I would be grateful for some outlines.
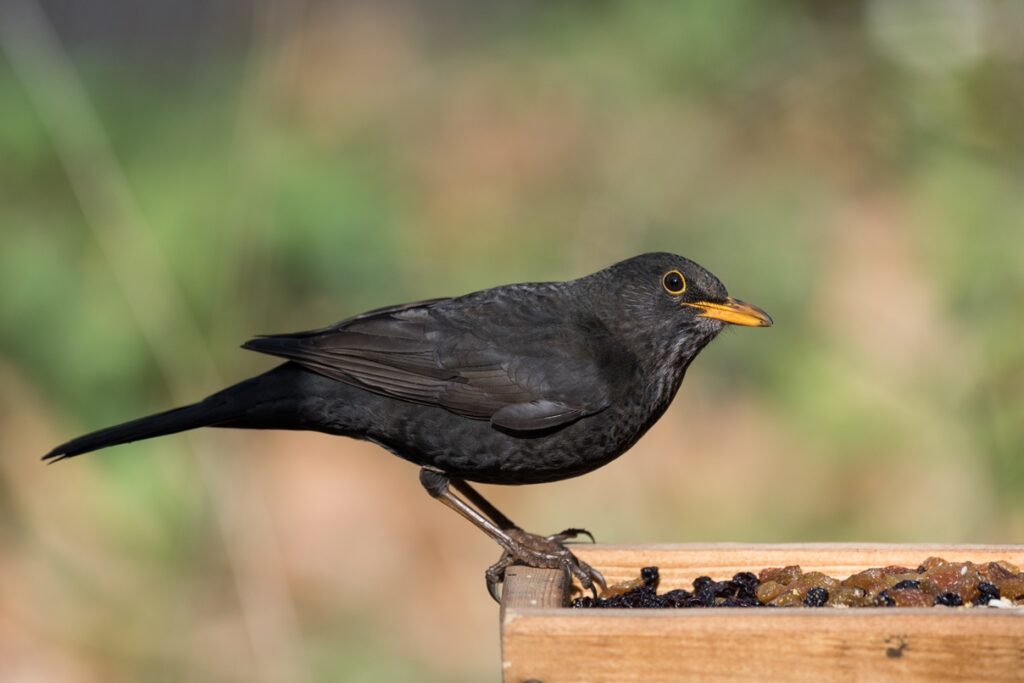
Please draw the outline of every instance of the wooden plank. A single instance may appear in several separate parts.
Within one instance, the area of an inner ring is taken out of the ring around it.
[[[724,682],[775,681],[1024,681],[1024,609],[965,608],[897,609],[823,609],[579,610],[540,608],[541,604],[559,605],[560,574],[514,567],[508,575],[502,621],[503,680],[510,682],[571,683],[577,681],[711,681]],[[1006,561],[1024,567],[1024,546],[955,545],[801,544],[786,545],[686,544],[647,546],[574,546],[574,553],[604,572],[610,583],[636,577],[640,566],[659,566],[662,578],[661,590],[687,586],[700,574],[725,579],[737,572],[792,564],[842,577],[869,567],[896,564],[914,567],[933,554],[951,561]]]
[[[517,566],[510,566],[506,570],[502,588],[500,613],[502,660],[506,660],[504,651],[507,640],[505,633],[505,626],[508,621],[508,612],[513,611],[537,612],[564,607],[569,587],[564,571],[553,569],[540,569]]]
[[[518,566],[511,566],[506,571],[502,591],[502,610],[530,608],[557,608],[565,605],[566,589],[566,577],[563,571],[555,569],[540,569]]]
[[[598,612],[561,610],[509,612],[504,629],[503,665],[506,683],[519,683],[532,680],[548,683],[639,681],[650,683],[689,681],[744,682],[759,681],[798,682],[845,681],[885,682],[950,681],[1024,682],[1024,617],[1019,610],[926,608],[921,610],[812,610],[790,609],[766,610],[610,610]]]

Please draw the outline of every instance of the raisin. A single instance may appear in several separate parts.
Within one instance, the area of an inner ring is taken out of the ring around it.
[[[693,600],[693,596],[689,591],[682,589],[675,589],[660,596],[663,605],[667,607],[688,607]]]
[[[737,602],[746,603],[752,602],[757,604],[756,589],[759,584],[757,576],[750,572],[742,572],[736,574],[731,581],[728,582],[731,588],[733,597]]]
[[[695,591],[699,591],[705,589],[709,585],[715,583],[710,577],[706,576],[701,576],[694,579],[692,583]]]
[[[697,577],[693,582],[694,595],[700,605],[709,607],[714,606],[716,594],[716,582],[709,577],[705,576]]]
[[[654,587],[658,585],[660,578],[658,567],[645,567],[641,569],[641,577],[645,586]]]
[[[951,607],[961,606],[963,604],[963,600],[959,594],[951,592],[945,592],[936,596],[935,600],[935,604]]]
[[[820,587],[814,587],[808,590],[803,600],[803,605],[806,607],[821,607],[825,605],[829,598],[829,593],[827,589]]]
[[[874,604],[877,606],[885,606],[890,607],[895,605],[896,603],[893,597],[889,593],[888,589],[884,589],[878,593],[874,600]]]
[[[747,588],[751,593],[759,583],[759,580],[757,576],[751,572],[741,572],[734,575],[731,582]]]
[[[974,604],[987,605],[991,600],[1000,598],[1001,596],[999,588],[993,584],[983,581],[978,584],[979,597],[975,599]]]
[[[739,607],[755,607],[762,606],[755,596],[744,596],[737,597],[730,606]]]

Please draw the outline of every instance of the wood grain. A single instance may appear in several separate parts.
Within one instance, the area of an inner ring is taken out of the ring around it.
[[[1024,609],[965,608],[885,609],[822,609],[578,610],[535,607],[530,604],[556,603],[552,593],[558,578],[524,570],[515,574],[505,607],[502,626],[504,681],[554,683],[626,681],[664,682],[681,681],[747,682],[752,681],[1024,681]],[[979,562],[1003,560],[1024,566],[1024,546],[856,545],[724,545],[578,546],[577,555],[601,569],[612,582],[635,577],[641,566],[658,565],[662,571],[664,590],[684,586],[701,574],[723,579],[738,571],[793,564],[841,575],[888,564],[915,566],[929,555]]]
[[[567,589],[565,572],[554,569],[539,569],[517,566],[507,568],[502,589],[502,610],[522,608],[557,608],[563,606]]]
[[[509,613],[505,625],[504,668],[507,682],[534,680],[549,683],[624,681],[666,682],[671,681],[1024,681],[1024,618],[1017,610],[932,608],[919,610],[748,610],[610,610],[601,614],[555,610]]]

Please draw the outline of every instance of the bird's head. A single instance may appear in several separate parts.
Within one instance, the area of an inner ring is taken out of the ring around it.
[[[605,303],[597,308],[608,313],[603,316],[606,325],[620,335],[654,352],[645,356],[657,358],[659,363],[686,364],[727,325],[766,327],[772,324],[771,316],[759,308],[730,297],[725,287],[717,277],[696,263],[678,255],[667,253],[649,253],[620,262],[593,275],[590,290],[591,296]]]

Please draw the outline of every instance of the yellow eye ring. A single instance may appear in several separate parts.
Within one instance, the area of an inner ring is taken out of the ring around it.
[[[664,274],[662,284],[665,291],[671,295],[676,296],[683,294],[686,290],[687,285],[684,276],[677,270],[672,270]]]

